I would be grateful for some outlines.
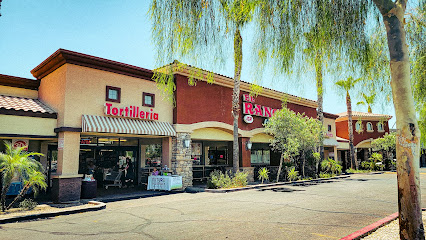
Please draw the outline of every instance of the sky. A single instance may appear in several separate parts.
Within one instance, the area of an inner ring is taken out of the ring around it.
[[[58,49],[62,48],[149,69],[156,69],[155,47],[151,37],[151,23],[148,13],[150,0],[90,0],[45,0],[41,1],[27,0],[3,0],[1,8],[0,27],[0,74],[15,76],[34,79],[30,71]],[[262,86],[306,98],[316,100],[315,76],[313,72],[308,72],[291,84],[285,81],[286,77],[276,77],[266,74],[260,81]],[[325,80],[324,111],[336,114],[346,111],[345,99],[330,82]],[[243,66],[241,79],[248,82],[252,82],[252,71],[250,58],[252,33],[247,30],[242,33],[243,41]],[[224,69],[211,68],[207,69],[226,76],[233,77],[233,65],[232,52]],[[384,106],[373,106],[373,112],[395,116],[393,105]],[[355,104],[360,98],[355,95],[352,99],[352,110],[367,112],[367,107]],[[389,121],[390,128],[395,128],[395,117]],[[295,86],[294,82],[301,82]],[[323,79],[327,80],[327,74]]]

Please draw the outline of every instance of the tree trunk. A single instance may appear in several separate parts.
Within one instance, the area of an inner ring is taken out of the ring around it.
[[[301,155],[302,159],[302,175],[304,179],[305,177],[305,168],[306,162],[305,153],[306,152],[302,151],[302,157]]]
[[[6,195],[10,187],[12,178],[7,175],[5,177],[3,174],[2,185],[1,199],[0,199],[2,211],[5,212],[6,210]]]
[[[285,155],[281,154],[280,162],[278,171],[277,175],[276,182],[279,182],[279,178],[282,170],[282,167],[284,156]]]
[[[387,32],[387,37],[390,56],[391,82],[392,91],[395,110],[397,131],[396,140],[397,169],[398,191],[398,198],[400,233],[400,239],[424,239],[424,230],[422,218],[419,173],[420,132],[416,117],[410,79],[410,65],[408,51],[404,27],[404,18],[406,1],[400,0],[395,3],[392,1],[374,0],[374,2],[381,12]]]
[[[346,99],[347,108],[348,118],[348,123],[349,141],[349,145],[350,149],[349,154],[350,158],[351,168],[354,169],[354,166],[357,170],[358,169],[357,166],[355,159],[354,144],[353,145],[354,138],[353,133],[352,114],[351,103],[351,99],[348,91],[347,90]]]
[[[239,171],[239,154],[238,127],[238,123],[240,107],[239,101],[240,89],[240,77],[242,66],[242,36],[238,28],[235,33],[234,40],[234,62],[235,66],[234,73],[234,86],[232,100],[233,127],[233,170],[234,174]]]
[[[26,194],[29,189],[29,184],[26,184],[18,195],[19,196],[16,196],[14,200],[10,203],[6,209],[9,210],[13,205],[14,204],[18,201]]]
[[[322,63],[322,57],[321,53],[317,51],[315,59],[316,78],[317,94],[317,99],[318,105],[317,116],[319,121],[321,122],[322,126],[324,126],[323,104],[323,84]],[[320,162],[325,159],[324,158],[324,147],[323,142],[321,139],[319,147],[320,157]],[[321,131],[321,135],[323,138],[324,134],[323,131]],[[316,173],[319,174],[319,172]],[[318,171],[318,166],[317,169]]]

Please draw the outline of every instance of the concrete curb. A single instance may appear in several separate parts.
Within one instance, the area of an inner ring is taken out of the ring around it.
[[[395,213],[390,215],[384,218],[357,231],[347,236],[340,239],[341,240],[357,240],[362,238],[373,232],[379,228],[388,224],[392,221],[398,218],[398,212]]]
[[[87,203],[94,206],[88,206],[80,208],[69,210],[66,209],[43,213],[12,217],[0,218],[0,224],[1,224],[24,221],[37,219],[42,218],[48,218],[62,215],[66,215],[85,212],[93,211],[97,211],[106,208],[106,204],[102,202],[94,201],[90,201]]]
[[[244,190],[259,189],[270,187],[286,185],[294,185],[302,183],[316,182],[327,181],[335,179],[341,179],[348,178],[351,176],[349,175],[341,175],[343,176],[338,176],[330,178],[323,178],[308,180],[304,180],[289,182],[284,182],[265,184],[261,184],[243,187],[239,188],[225,189],[205,189],[205,192],[214,193],[222,193],[235,192]]]
[[[175,194],[184,192],[184,190],[174,190],[172,191],[157,191],[153,193],[149,194],[145,194],[139,195],[136,194],[132,195],[126,195],[115,197],[108,197],[96,199],[95,200],[103,201],[101,202],[106,203],[120,201],[129,200],[145,198],[152,197],[162,196]]]
[[[357,231],[340,239],[341,240],[357,240],[362,238],[365,237],[371,233],[397,219],[399,214],[400,213],[396,212],[384,218]],[[422,211],[426,211],[426,209],[422,207]]]

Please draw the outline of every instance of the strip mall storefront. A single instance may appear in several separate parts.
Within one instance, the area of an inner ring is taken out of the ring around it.
[[[53,199],[57,201],[77,200],[80,196],[82,179],[84,174],[92,173],[100,186],[105,186],[106,177],[129,162],[132,167],[126,171],[134,184],[146,183],[146,177],[154,167],[168,167],[176,174],[182,176],[184,187],[193,185],[193,180],[205,180],[214,169],[226,169],[232,166],[232,128],[231,102],[233,79],[213,73],[214,83],[210,84],[203,80],[198,80],[195,86],[188,85],[189,73],[194,70],[191,66],[181,67],[174,72],[176,87],[175,96],[176,106],[164,99],[161,92],[152,78],[154,73],[150,70],[75,52],[60,49],[31,71],[36,80],[25,79],[5,76],[0,85],[0,96],[12,99],[8,110],[0,106],[2,121],[8,119],[9,123],[0,128],[3,139],[29,139],[29,150],[45,153],[45,157],[40,160],[48,169]],[[249,172],[252,179],[255,166],[267,165],[276,166],[279,162],[279,156],[271,150],[268,143],[271,137],[264,133],[263,123],[277,110],[281,108],[283,98],[287,101],[287,106],[294,111],[304,113],[310,117],[316,117],[317,102],[265,88],[257,97],[250,97],[250,83],[241,82],[241,108],[239,120],[240,165],[242,169]],[[19,101],[34,104],[25,109],[20,109]],[[22,128],[12,128],[17,122]],[[203,74],[212,74],[204,70]]]
[[[174,125],[177,133],[176,140],[191,142],[191,149],[178,150],[172,159],[186,168],[193,169],[193,175],[187,174],[187,179],[202,180],[208,178],[211,171],[218,169],[226,170],[232,167],[233,118],[231,112],[233,84],[234,79],[206,71],[201,71],[188,65],[181,66],[181,64],[175,62],[167,67],[173,67],[176,84],[176,89],[175,93],[176,105],[174,109]],[[239,143],[240,167],[249,173],[249,180],[253,181],[255,167],[266,166],[278,166],[280,157],[278,153],[271,150],[269,144],[271,136],[265,134],[263,125],[276,110],[281,109],[283,100],[287,101],[287,107],[296,112],[303,113],[307,116],[316,118],[316,112],[317,102],[287,94],[270,89],[264,89],[257,97],[249,96],[251,85],[246,82],[241,82],[239,128]],[[197,71],[204,76],[213,75],[214,83],[210,84],[203,80],[198,80],[194,86],[187,85],[190,74]]]

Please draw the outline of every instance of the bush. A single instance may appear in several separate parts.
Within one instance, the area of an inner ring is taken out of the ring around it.
[[[36,202],[31,199],[26,199],[21,202],[20,201],[19,208],[21,208],[23,210],[31,210],[33,209],[38,205],[37,202]]]
[[[330,178],[336,176],[334,174],[321,172],[319,175],[320,178]]]
[[[248,173],[240,171],[235,174],[235,175],[232,179],[232,186],[230,187],[243,187],[247,185],[247,181]]]
[[[379,153],[373,153],[369,159],[369,161],[364,161],[361,163],[361,167],[367,170],[375,171],[380,170],[382,170],[384,167],[382,160],[383,162],[383,156]]]
[[[321,167],[324,172],[325,170],[325,173],[329,173],[332,175],[340,174],[342,171],[342,166],[336,161],[332,159],[328,158],[329,159],[324,159],[321,163]]]
[[[295,167],[290,167],[289,169],[288,167],[287,173],[287,177],[289,181],[293,181],[298,179],[299,177],[299,172],[295,170]]]
[[[269,171],[266,167],[262,167],[264,168],[259,169],[258,174],[259,174],[258,179],[262,181],[262,185],[264,181],[265,180],[269,180]]]
[[[347,169],[346,172],[349,173],[368,173],[372,171],[369,170],[359,170],[351,169]]]
[[[208,188],[218,189],[219,188],[225,188],[240,187],[245,186],[247,185],[247,181],[248,173],[244,172],[237,172],[233,178],[232,175],[231,171],[228,171],[224,173],[222,171],[216,170],[210,174],[210,179],[208,182]]]

